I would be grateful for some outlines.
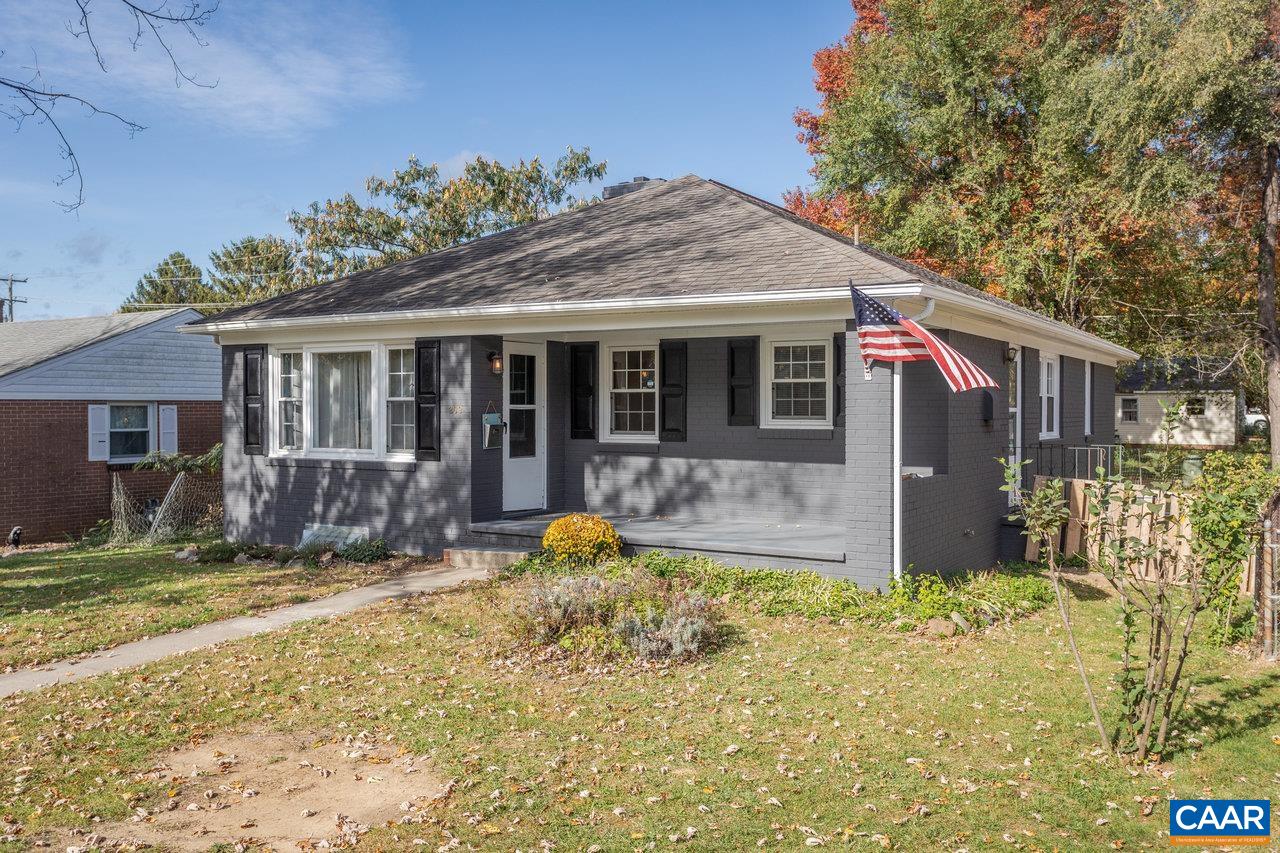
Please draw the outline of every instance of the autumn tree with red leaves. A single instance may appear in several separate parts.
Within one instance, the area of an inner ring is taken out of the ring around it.
[[[796,112],[800,140],[814,156],[815,186],[786,194],[790,210],[848,235],[855,231],[884,250],[1150,353],[1228,348],[1241,357],[1254,330],[1239,312],[1252,310],[1254,295],[1242,286],[1253,261],[1242,245],[1252,240],[1252,227],[1228,216],[1252,191],[1219,167],[1220,179],[1185,187],[1140,185],[1141,161],[1153,152],[1133,149],[1132,133],[1115,144],[1095,127],[1110,107],[1086,84],[1131,46],[1135,18],[1149,10],[1086,0],[1015,4],[986,0],[854,0],[854,23],[841,41],[814,54],[818,108]],[[1167,155],[1202,144],[1202,139],[1178,140],[1175,125],[1152,137]],[[1175,19],[1179,11],[1165,3],[1166,17]],[[1215,50],[1210,33],[1200,49]],[[1114,116],[1113,128],[1131,125]],[[1243,8],[1243,0],[1219,0]]]

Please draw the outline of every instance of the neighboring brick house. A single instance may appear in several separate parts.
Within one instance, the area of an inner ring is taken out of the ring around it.
[[[150,451],[202,453],[221,440],[221,397],[219,349],[212,341],[180,334],[177,328],[201,316],[187,308],[102,316],[0,324],[0,536],[6,536],[14,525],[23,527],[23,542],[37,542],[78,536],[110,513],[112,473],[120,473],[131,494],[140,500],[162,498],[172,478],[156,472],[134,472],[131,465]]]
[[[1131,351],[806,222],[773,205],[715,182],[691,176],[668,182],[639,180],[605,192],[605,201],[458,246],[225,312],[183,329],[217,336],[223,347],[225,534],[230,538],[294,544],[313,523],[354,527],[407,552],[435,552],[458,545],[533,544],[553,513],[583,509],[612,516],[629,547],[701,552],[738,564],[804,567],[878,587],[902,572],[986,568],[998,558],[1008,502],[996,456],[1023,455],[1026,444],[1069,450],[1088,442],[1093,412],[1106,413],[1116,364],[1136,356]],[[1000,382],[1001,389],[951,394],[931,363],[875,364],[865,377],[851,318],[850,283],[922,321]]]

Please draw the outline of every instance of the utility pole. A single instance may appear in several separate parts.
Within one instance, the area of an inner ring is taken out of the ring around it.
[[[6,275],[8,298],[0,298],[0,322],[5,322],[3,307],[3,302],[7,302],[9,311],[7,322],[15,322],[14,308],[15,303],[27,303],[27,299],[15,297],[13,289],[15,283],[27,283],[27,278],[15,278],[12,274]]]

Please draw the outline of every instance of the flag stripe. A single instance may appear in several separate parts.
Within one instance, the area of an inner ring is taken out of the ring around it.
[[[932,360],[943,375],[952,391],[956,392],[981,387],[998,387],[997,383],[984,371],[954,348],[917,323],[876,300],[867,297],[851,285],[860,350],[865,363],[875,360],[894,362]]]

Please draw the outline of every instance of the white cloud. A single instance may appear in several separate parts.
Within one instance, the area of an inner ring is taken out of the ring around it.
[[[11,76],[28,76],[19,67],[37,65],[48,84],[61,87],[72,83],[105,107],[121,107],[124,99],[146,107],[146,115],[125,114],[144,124],[158,122],[166,109],[181,112],[201,123],[238,134],[292,139],[335,123],[363,104],[400,98],[410,86],[410,78],[397,50],[400,39],[391,23],[375,13],[339,3],[297,4],[272,0],[260,3],[224,3],[197,33],[205,44],[201,46],[182,30],[169,26],[163,33],[185,71],[202,83],[217,83],[210,89],[178,80],[166,54],[149,34],[143,38],[136,53],[132,48],[133,21],[115,0],[98,0],[90,5],[93,33],[107,66],[107,75],[98,68],[86,39],[73,37],[68,30],[79,16],[74,4],[68,0],[58,3],[0,4],[0,66]]]

